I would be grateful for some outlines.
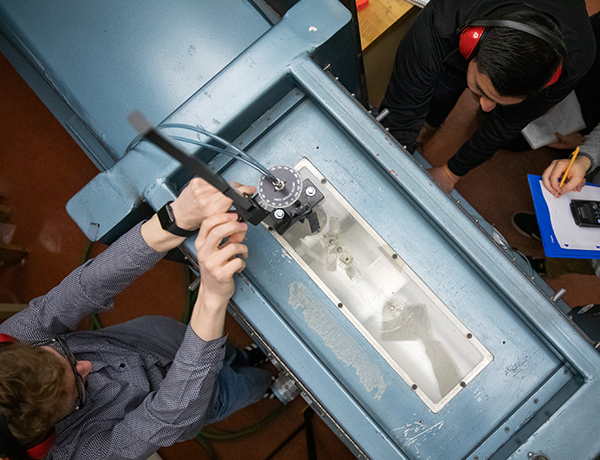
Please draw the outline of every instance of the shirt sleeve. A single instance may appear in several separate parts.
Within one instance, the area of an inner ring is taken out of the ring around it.
[[[0,332],[11,335],[24,342],[34,342],[75,329],[81,320],[88,315],[108,310],[113,307],[113,298],[142,274],[152,268],[165,254],[156,251],[147,245],[141,234],[141,222],[125,234],[98,256],[76,269],[47,294],[32,300],[26,309],[10,318],[0,325]]]
[[[463,176],[489,159],[508,142],[518,136],[523,128],[527,126],[530,122],[542,116],[567,96],[575,87],[579,80],[570,80],[552,89],[547,89],[535,96],[528,98],[519,104],[508,106],[497,106],[486,118],[483,124],[448,162],[448,167],[456,176]]]
[[[590,172],[600,167],[600,124],[594,128],[594,129],[585,139],[584,143],[580,146],[580,150],[579,155],[589,158],[591,162],[591,165],[589,169]]]

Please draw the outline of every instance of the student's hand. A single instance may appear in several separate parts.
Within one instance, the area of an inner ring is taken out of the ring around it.
[[[548,143],[548,147],[559,149],[564,149],[573,150],[584,143],[584,136],[577,132],[566,135],[556,132],[555,135],[558,140],[549,144]]]
[[[235,289],[233,275],[242,271],[245,266],[244,258],[248,256],[248,248],[242,243],[248,227],[246,223],[238,222],[236,213],[224,213],[206,218],[199,231],[195,244],[200,272],[200,286],[198,296],[190,322],[191,327],[200,338],[207,341],[222,337],[227,304]]]
[[[429,173],[432,177],[440,186],[443,190],[449,193],[453,190],[460,177],[455,175],[444,166],[427,169]]]
[[[227,212],[231,208],[233,201],[224,195],[202,178],[193,178],[175,201],[171,204],[177,225],[181,228],[187,230],[194,230],[200,227],[202,221],[211,216]],[[255,187],[249,186],[243,186],[235,182],[231,184],[240,194],[253,194],[255,191]]]
[[[222,213],[208,218],[203,222],[195,243],[201,279],[201,291],[213,299],[221,299],[226,303],[233,294],[234,290],[233,274],[241,272],[245,266],[243,258],[247,258],[248,250],[242,242],[248,228],[247,224],[237,221],[237,214],[229,213]]]
[[[548,191],[557,197],[572,191],[580,192],[586,182],[585,175],[592,164],[588,157],[578,156],[575,160],[564,183],[562,189],[559,185],[563,175],[570,163],[570,159],[562,159],[553,161],[544,172],[542,176],[544,185]]]

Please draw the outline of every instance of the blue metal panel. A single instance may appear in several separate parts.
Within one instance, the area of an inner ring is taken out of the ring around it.
[[[152,123],[159,123],[184,102],[253,42],[269,29],[270,25],[254,7],[245,0],[193,1],[180,0],[175,2],[151,1],[79,1],[39,2],[23,0],[16,2],[1,2],[0,7],[0,30],[88,127],[114,159],[120,158],[136,132],[123,122],[134,107],[141,110]],[[111,160],[101,157],[105,163]],[[100,166],[110,167],[113,163]]]
[[[366,409],[387,435],[401,446],[406,455],[416,458],[442,458],[463,458],[512,414],[542,385],[549,385],[555,394],[565,383],[565,379],[551,380],[564,364],[507,305],[506,301],[490,288],[490,281],[473,270],[463,254],[445,239],[414,204],[398,193],[398,185],[386,179],[382,172],[374,167],[365,151],[357,147],[354,135],[341,128],[326,115],[335,102],[328,90],[319,95],[315,89],[322,86],[312,85],[313,94],[319,96],[322,107],[307,99],[290,113],[249,151],[267,165],[278,161],[292,165],[303,157],[309,158],[337,189],[483,343],[495,357],[495,361],[439,414],[430,413],[413,392],[370,346],[329,299],[310,283],[277,242],[264,236],[264,229],[253,230],[249,236],[249,247],[262,248],[251,255],[246,273],[250,281],[261,292],[267,292],[274,307],[306,342],[308,346]],[[502,430],[499,438],[484,451],[477,451],[482,458],[491,454],[509,438]],[[531,415],[527,412],[511,418],[511,430],[520,427]],[[232,178],[246,175],[252,184],[252,176],[236,165],[226,173]],[[298,65],[305,70],[311,61],[303,61]],[[258,330],[271,330],[266,323]],[[319,85],[332,83],[326,77]],[[298,69],[295,65],[292,70],[295,77]]]

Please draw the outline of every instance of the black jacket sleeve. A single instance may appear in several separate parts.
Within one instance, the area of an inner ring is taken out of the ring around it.
[[[411,151],[413,151],[415,141],[426,117],[435,84],[442,70],[445,57],[450,51],[445,43],[440,40],[434,22],[434,9],[430,3],[419,14],[401,42],[396,54],[393,71],[384,99],[380,106],[380,111],[387,108],[390,112],[383,122],[384,126],[388,127],[391,134]]]

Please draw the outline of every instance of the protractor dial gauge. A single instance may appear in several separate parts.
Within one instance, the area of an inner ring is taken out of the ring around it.
[[[291,167],[286,165],[278,165],[268,168],[270,172],[283,183],[283,187],[276,187],[270,178],[263,176],[260,180],[257,189],[261,205],[268,210],[280,209],[284,209],[294,204],[298,199],[302,192],[302,179],[299,173]]]

